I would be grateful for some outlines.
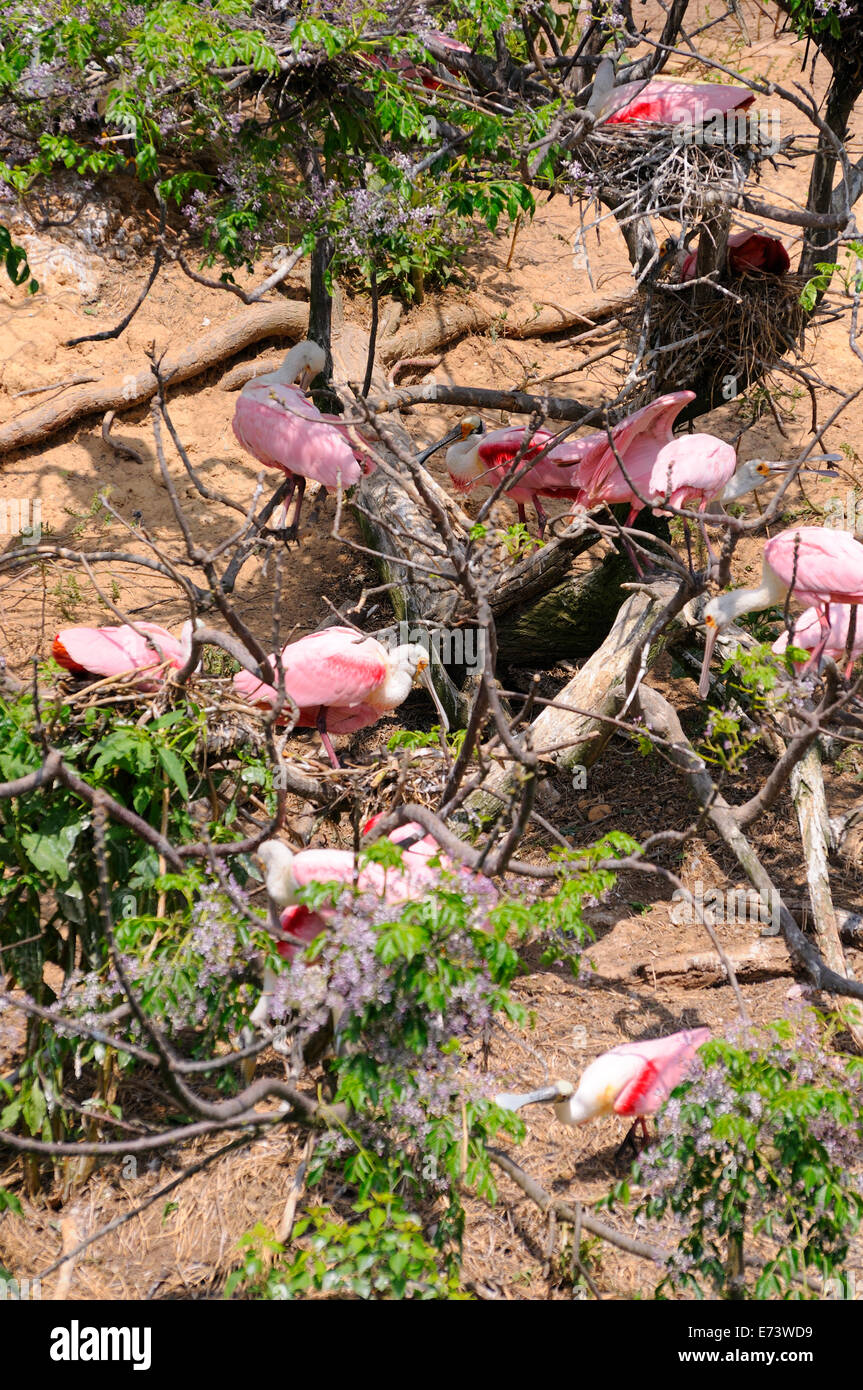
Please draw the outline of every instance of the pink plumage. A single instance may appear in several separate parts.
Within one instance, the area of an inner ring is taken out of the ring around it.
[[[265,465],[318,482],[330,489],[353,486],[361,478],[363,470],[350,445],[336,426],[317,410],[298,387],[287,384],[252,380],[244,389],[238,400],[232,425],[233,431],[240,445]]]
[[[604,435],[604,447],[591,456],[589,465],[583,470],[582,492],[578,504],[591,509],[605,502],[610,505],[627,502],[631,505],[626,524],[630,525],[645,504],[637,494],[649,496],[651,475],[658,453],[673,440],[672,428],[677,417],[686,404],[695,399],[695,393],[687,390],[664,394],[629,416],[613,428],[614,447],[622,460],[628,479],[618,463],[615,454]]]
[[[736,450],[729,444],[713,435],[696,433],[691,435],[681,435],[662,448],[657,455],[650,476],[646,492],[655,506],[666,496],[670,506],[686,509],[694,507],[702,510],[721,493],[734,474],[737,463]]]
[[[720,630],[743,614],[784,602],[789,592],[804,604],[812,606],[817,612],[821,630],[821,640],[804,669],[817,666],[825,650],[831,627],[831,604],[863,604],[863,547],[847,532],[814,526],[804,526],[783,531],[766,543],[763,554],[761,584],[755,588],[738,589],[710,600],[705,609],[706,640],[699,692],[703,699],[709,691],[709,666]]]
[[[778,275],[790,270],[790,259],[787,251],[779,238],[755,231],[742,231],[729,235],[727,245],[727,267],[732,274],[742,274],[753,270]],[[688,253],[681,266],[680,279],[686,281],[694,278],[696,269],[697,249]]]
[[[323,706],[333,711],[332,718],[337,719],[339,710],[350,711],[366,705],[369,695],[386,679],[388,667],[386,650],[373,638],[362,638],[354,629],[335,626],[302,638],[286,646],[281,655],[286,692],[304,712],[310,713]],[[234,685],[237,692],[254,703],[271,706],[276,703],[278,689],[264,683],[246,670],[235,675]],[[300,719],[300,725],[315,724],[316,714],[310,720]],[[270,663],[277,669],[277,658],[271,654]]]
[[[333,767],[339,766],[329,735],[353,732],[369,726],[408,697],[415,675],[422,675],[429,663],[426,649],[415,644],[403,644],[388,652],[380,642],[346,627],[335,626],[288,644],[281,654],[286,693],[299,708],[297,727],[317,727]],[[278,690],[245,670],[234,676],[235,693],[254,704],[271,708],[277,702]],[[274,653],[268,660],[277,671],[279,660]]]
[[[543,529],[546,519],[538,500],[540,496],[572,499],[576,505],[592,507],[604,502],[631,501],[634,515],[642,508],[618,466],[605,430],[551,444],[548,454],[529,469],[507,493],[518,506],[520,519],[524,521],[524,505],[532,500]],[[523,463],[556,438],[546,430],[534,432],[522,460],[514,461],[528,434],[524,428],[507,428],[484,434],[470,434],[447,450],[446,465],[456,489],[468,491],[480,483],[492,488],[521,469]],[[646,492],[651,468],[660,448],[672,439],[672,426],[681,409],[695,398],[692,391],[679,391],[659,397],[621,421],[611,429],[614,444],[633,480],[639,479],[639,491]]]
[[[847,532],[814,526],[804,526],[784,531],[767,542],[764,551],[764,560],[801,602],[818,607],[822,612],[828,603],[863,603],[863,546]]]
[[[821,619],[817,607],[809,607],[795,622],[790,640],[787,631],[783,632],[773,645],[772,650],[778,654],[785,652],[789,645],[811,652],[816,650],[823,638]],[[843,657],[847,648],[851,613],[856,610],[854,605],[844,604],[831,604],[829,610],[829,625],[822,654],[838,662]],[[852,662],[863,653],[863,614],[858,612],[850,658]]]
[[[644,121],[651,123],[674,124],[684,119],[700,123],[709,122],[715,115],[748,108],[755,100],[755,94],[749,89],[722,84],[704,83],[687,83],[671,79],[652,78],[634,95],[629,98],[626,86],[616,87],[610,95],[606,109],[617,106],[606,119],[608,124]]]
[[[158,624],[143,621],[135,624],[138,631],[128,625],[101,628],[73,627],[59,631],[54,638],[52,653],[56,661],[70,671],[104,677],[119,676],[167,663],[171,668],[178,669],[185,663],[189,651],[188,640],[178,639]]]
[[[641,1117],[653,1114],[659,1109],[689,1069],[697,1050],[710,1036],[710,1029],[704,1027],[673,1034],[662,1038],[622,1044],[610,1050],[604,1057],[637,1057],[642,1064],[640,1072],[620,1090],[614,1103],[615,1112],[624,1116]]]

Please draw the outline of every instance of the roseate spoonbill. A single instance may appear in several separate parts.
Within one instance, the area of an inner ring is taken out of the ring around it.
[[[742,614],[784,602],[790,590],[801,602],[816,608],[821,629],[821,640],[806,666],[818,666],[830,637],[832,604],[863,604],[863,546],[846,532],[814,526],[804,526],[783,531],[766,543],[763,555],[761,583],[757,588],[744,588],[713,598],[705,607],[706,641],[699,692],[703,699],[709,691],[709,666],[718,633]]]
[[[369,61],[378,66],[383,66],[399,73],[409,81],[420,81],[427,90],[438,91],[442,84],[426,66],[415,66],[413,60],[405,54],[394,55],[388,54],[367,54]],[[427,36],[438,45],[456,52],[471,53],[469,46],[439,31],[430,31]],[[450,73],[454,69],[447,68]]]
[[[467,876],[474,890],[487,896],[490,903],[497,898],[497,891],[490,879],[465,865],[452,860],[440,847],[431,832],[426,832],[422,826],[415,822],[409,822],[392,830],[387,837],[391,842],[400,846],[403,852],[403,863],[410,872],[422,871],[431,859],[438,860],[442,870]],[[363,827],[362,832],[365,838],[387,813],[383,812],[370,818]]]
[[[480,483],[495,489],[502,479],[520,470],[524,462],[534,457],[556,437],[552,432],[542,429],[534,432],[521,458],[514,462],[528,435],[528,431],[520,427],[504,428],[487,432],[479,416],[469,415],[452,431],[420,455],[421,462],[448,444],[446,466],[456,491],[467,493]],[[567,439],[555,446],[506,493],[517,504],[519,521],[526,521],[525,505],[532,501],[542,535],[548,519],[539,501],[539,496],[573,498],[580,493],[579,471],[584,461],[607,440],[597,434],[580,439]]]
[[[120,676],[166,664],[173,669],[181,669],[190,654],[192,626],[191,622],[184,623],[179,640],[159,624],[143,621],[134,626],[126,625],[100,628],[72,627],[59,631],[53,640],[52,655],[59,664],[74,673],[103,677]]]
[[[515,1111],[526,1105],[541,1102],[554,1102],[555,1117],[563,1124],[577,1126],[593,1118],[612,1113],[633,1117],[647,1138],[645,1118],[658,1110],[689,1069],[698,1048],[710,1037],[710,1028],[703,1027],[675,1033],[663,1038],[624,1043],[603,1054],[587,1067],[576,1088],[570,1081],[558,1080],[549,1086],[523,1094],[502,1093],[494,1098],[502,1108]],[[624,1146],[636,1127],[634,1123],[625,1140]]]
[[[727,268],[730,273],[738,275],[756,271],[778,275],[783,274],[790,269],[790,259],[787,251],[780,239],[761,232],[752,230],[729,234],[727,245]],[[695,278],[697,250],[693,250],[686,255],[682,262],[679,280],[686,281]]]
[[[756,96],[750,89],[715,83],[688,83],[673,79],[653,78],[648,81],[621,85],[609,92],[598,115],[609,124],[643,122],[674,125],[684,119],[700,124],[731,111],[744,110],[753,104]]]
[[[403,868],[386,868],[373,862],[358,868],[354,852],[335,849],[308,849],[295,852],[279,840],[267,840],[258,848],[257,855],[265,870],[265,886],[269,897],[279,913],[282,931],[308,944],[330,925],[334,909],[325,906],[316,911],[295,901],[299,890],[313,883],[355,884],[359,892],[372,892],[390,904],[397,904],[422,895],[436,879],[436,871],[430,869],[424,856],[404,857]],[[249,1019],[254,1025],[266,1021],[276,978],[273,972],[266,969],[262,996]],[[302,947],[294,941],[277,941],[276,948],[280,956],[290,962]]]
[[[325,353],[318,344],[306,339],[294,346],[278,370],[252,378],[243,388],[238,399],[232,424],[233,431],[240,445],[266,466],[280,468],[293,483],[282,514],[284,523],[291,498],[296,493],[294,517],[287,534],[296,538],[306,481],[311,478],[329,489],[353,486],[374,463],[366,454],[360,462],[345,434],[346,428],[337,417],[322,414],[303,392],[325,366]]]
[[[536,495],[571,498],[590,506],[608,500],[602,491],[617,465],[605,430],[579,438],[569,438],[551,448],[547,456],[530,469],[508,493],[519,506],[519,519],[524,521],[524,504],[532,498],[542,530],[546,520]],[[422,461],[447,444],[446,465],[455,488],[467,492],[481,482],[495,488],[502,479],[522,466],[513,462],[526,437],[525,429],[511,428],[485,433],[478,416],[467,416],[456,428],[419,456]],[[630,460],[636,470],[648,456],[651,466],[659,449],[672,438],[671,427],[679,411],[696,397],[692,391],[681,391],[658,397],[611,428],[615,446],[629,469]],[[540,451],[555,436],[544,429],[533,435],[524,459]],[[617,475],[624,488],[623,495],[613,500],[630,501],[632,494],[618,468]]]
[[[773,645],[772,650],[778,654],[784,653],[789,645],[813,653],[824,636],[818,608],[810,607],[795,621],[790,638],[787,631],[783,632]],[[829,629],[822,652],[822,658],[829,657],[838,663],[843,657],[848,647],[849,630],[852,612],[857,611],[855,605],[843,604],[832,604],[829,610]],[[854,662],[863,652],[863,614],[857,612],[854,636],[845,675],[849,675]]]
[[[419,676],[431,695],[445,729],[449,724],[434,689],[428,668],[429,658],[426,648],[419,644],[403,644],[389,650],[376,640],[346,627],[334,626],[287,644],[281,655],[286,691],[300,710],[297,726],[317,728],[333,768],[340,767],[329,734],[350,733],[373,724],[384,714],[399,706],[409,696],[415,677]],[[268,708],[276,703],[278,690],[243,670],[234,677],[234,688],[243,699]],[[270,663],[277,669],[278,657],[270,655]]]

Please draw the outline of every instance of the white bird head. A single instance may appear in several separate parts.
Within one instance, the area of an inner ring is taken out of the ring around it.
[[[324,371],[326,363],[326,356],[323,348],[311,340],[302,340],[293,347],[287,355],[275,376],[283,383],[295,383],[301,390],[306,391],[314,379]]]
[[[449,730],[449,720],[436,692],[430,670],[430,658],[428,649],[420,643],[408,643],[397,646],[388,657],[390,673],[380,690],[376,703],[380,703],[382,709],[394,709],[406,699],[417,676],[428,691],[436,708],[444,731]]]
[[[278,840],[272,839],[263,842],[258,848],[257,855],[265,871],[265,886],[272,901],[281,909],[293,903],[298,887],[292,868],[294,855],[288,846]]]
[[[471,476],[475,467],[476,442],[471,436],[483,434],[486,428],[480,416],[473,414],[464,417],[457,426],[417,456],[422,463],[446,446],[454,445],[447,450],[446,463],[448,471],[455,479]],[[471,444],[466,443],[470,438]]]

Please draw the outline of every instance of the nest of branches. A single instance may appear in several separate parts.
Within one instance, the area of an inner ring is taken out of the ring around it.
[[[682,286],[666,282],[642,292],[626,323],[630,349],[636,357],[644,330],[645,315],[649,315],[647,345],[639,371],[645,379],[645,400],[672,390],[693,389],[699,398],[718,404],[731,399],[790,352],[797,354],[803,340],[806,316],[799,299],[806,277],[791,273],[780,276],[751,271],[718,288],[703,284]]]
[[[737,140],[737,121],[719,144],[705,143],[706,131],[690,134],[684,126],[651,124],[601,126],[579,144],[573,174],[584,181],[586,191],[632,200],[633,211],[645,215],[683,215],[695,222],[710,209],[714,211],[723,194],[732,195],[739,191],[772,147],[747,138]],[[738,116],[741,134],[749,130],[744,112],[728,114],[729,123]]]

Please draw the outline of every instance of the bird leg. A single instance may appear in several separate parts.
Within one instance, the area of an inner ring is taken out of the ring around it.
[[[650,1137],[645,1116],[640,1116],[632,1124],[620,1146],[615,1152],[615,1159],[621,1158],[627,1150],[631,1150],[635,1156],[650,1143]],[[636,1133],[640,1125],[642,1140],[641,1146],[637,1141]]]
[[[533,503],[537,519],[540,539],[543,538],[545,529],[548,523],[548,515],[542,507],[538,496],[534,496]]]
[[[288,487],[284,499],[282,513],[278,530],[285,530],[287,522],[288,509],[292,499],[296,482],[296,475],[288,475],[287,481]]]
[[[322,705],[319,709],[316,721],[316,727],[326,752],[334,769],[339,769],[340,765],[330,738],[326,728],[326,708]]]
[[[527,520],[525,506],[523,503],[517,503],[517,513],[519,522],[526,526]]]
[[[819,613],[819,620],[821,628],[821,638],[818,646],[811,654],[809,658],[802,668],[801,675],[813,669],[817,675],[829,639],[831,628],[829,603],[823,611]]]
[[[627,1151],[631,1151],[633,1156],[637,1156],[639,1151],[638,1145],[635,1139],[635,1134],[638,1122],[637,1120],[628,1130],[622,1142],[616,1150],[614,1156],[615,1160],[623,1158]]]
[[[290,526],[285,529],[285,541],[297,541],[301,507],[306,485],[306,479],[301,475],[296,479],[297,484],[295,492],[295,508],[292,522]]]

